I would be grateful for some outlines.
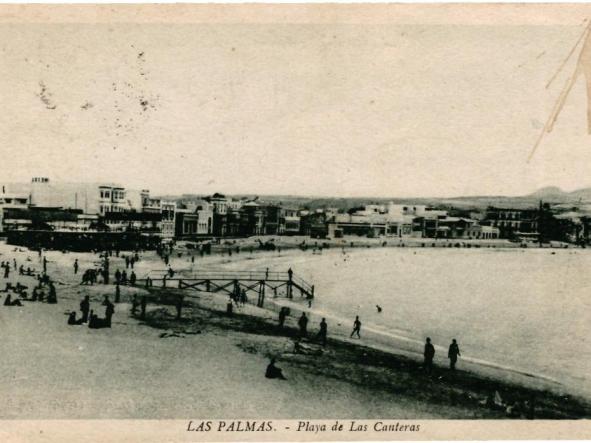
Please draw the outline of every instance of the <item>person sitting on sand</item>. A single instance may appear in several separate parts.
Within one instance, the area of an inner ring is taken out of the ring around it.
[[[37,301],[39,298],[39,290],[37,286],[33,288],[32,294],[31,301]]]
[[[67,324],[70,325],[76,325],[76,312],[73,311],[68,315],[68,319]]]
[[[95,311],[91,310],[90,313],[88,325],[89,328],[93,328],[94,329],[99,328],[99,321],[98,316],[93,312]]]
[[[269,365],[267,366],[265,376],[266,378],[273,379],[277,378],[283,380],[287,380],[282,373],[281,369],[275,366],[275,358],[272,358]]]
[[[21,302],[18,299],[13,301],[11,299],[11,295],[9,294],[8,293],[4,302],[4,306],[22,306]]]
[[[57,297],[55,285],[54,285],[53,282],[49,283],[49,293],[47,299],[47,303],[52,304],[57,304]]]

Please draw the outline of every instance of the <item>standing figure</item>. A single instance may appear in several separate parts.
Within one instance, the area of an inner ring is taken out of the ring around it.
[[[359,339],[360,337],[360,335],[361,323],[359,319],[359,316],[356,316],[353,327],[353,330],[350,336],[351,338],[356,334]]]
[[[298,324],[300,329],[300,333],[301,337],[306,337],[307,333],[307,329],[308,319],[305,313],[306,312],[304,312],[298,321]]]
[[[105,296],[104,302],[101,304],[106,307],[105,312],[105,326],[110,328],[111,327],[111,323],[112,317],[115,311],[113,303],[112,304],[108,297],[109,296]]]
[[[79,268],[78,259],[75,259],[74,266],[73,264],[74,270],[74,274],[77,274]]]
[[[287,315],[287,311],[285,307],[281,307],[280,311],[279,312],[279,327],[282,328],[283,328],[285,320]]]
[[[320,330],[317,336],[317,338],[321,340],[323,348],[324,347],[326,347],[327,337],[327,323],[324,317],[321,321],[320,324]]]
[[[115,290],[115,303],[119,303],[120,301],[120,294],[121,294],[120,290],[120,286],[117,282]]]
[[[177,320],[180,320],[182,316],[183,297],[184,296],[179,295],[177,298],[176,305],[177,316],[176,317]]]
[[[453,339],[452,342],[449,347],[448,353],[448,357],[450,360],[450,368],[452,371],[456,369],[455,368],[457,362],[458,356],[461,356],[458,344],[457,343],[456,339]]]
[[[431,343],[431,339],[427,336],[426,341],[424,348],[424,365],[425,371],[429,374],[433,373],[432,372],[433,366],[433,360],[435,353],[435,349],[433,345]]]
[[[88,321],[89,317],[90,304],[89,301],[89,297],[88,295],[84,297],[84,298],[80,303],[80,309],[82,313],[82,315],[81,322],[84,323]]]
[[[141,310],[140,315],[140,319],[144,320],[145,318],[147,302],[146,296],[142,296],[141,298],[140,307]]]
[[[57,304],[57,299],[56,290],[55,286],[53,282],[50,282],[49,285],[49,291],[47,299],[47,303],[52,304]]]
[[[137,299],[137,294],[133,294],[132,299],[131,315],[135,316],[137,312],[137,308],[139,305],[139,303]]]

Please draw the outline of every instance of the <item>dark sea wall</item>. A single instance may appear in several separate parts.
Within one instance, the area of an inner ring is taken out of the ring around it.
[[[70,232],[35,230],[28,231],[10,231],[6,233],[7,240],[7,244],[26,247],[32,249],[37,249],[42,248],[47,249],[77,251],[82,252],[104,250],[116,250],[155,249],[160,242],[160,236],[148,235],[135,232]]]

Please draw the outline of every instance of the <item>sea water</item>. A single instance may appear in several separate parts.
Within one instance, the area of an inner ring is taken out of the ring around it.
[[[271,261],[265,260],[273,272],[293,267],[295,274],[315,284],[314,310],[351,323],[356,315],[360,316],[363,326],[398,341],[404,340],[421,353],[425,337],[431,337],[440,355],[446,357],[447,347],[453,338],[457,339],[464,358],[474,362],[531,374],[557,381],[571,391],[591,396],[591,383],[588,377],[591,367],[591,289],[591,249],[551,249],[439,248],[381,248],[326,251],[322,254],[302,253],[285,253]],[[250,268],[256,269],[259,258],[251,261]]]

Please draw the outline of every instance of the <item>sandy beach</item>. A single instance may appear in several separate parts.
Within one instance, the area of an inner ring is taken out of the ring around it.
[[[401,349],[396,353],[368,335],[357,341],[347,339],[346,327],[331,327],[326,350],[312,340],[303,340],[304,352],[295,352],[297,301],[283,329],[278,329],[276,309],[283,301],[269,302],[264,310],[249,304],[236,310],[232,318],[225,315],[227,297],[221,294],[186,292],[182,320],[175,320],[175,307],[166,303],[166,298],[179,293],[179,289],[121,287],[121,303],[116,304],[112,328],[90,329],[86,325],[67,326],[67,313],[78,308],[81,297],[89,294],[93,308],[102,316],[104,308],[99,305],[105,294],[114,299],[114,285],[81,286],[72,269],[73,260],[78,258],[81,271],[99,262],[98,255],[47,251],[48,273],[57,283],[58,305],[24,301],[22,307],[0,307],[0,323],[3,333],[0,349],[5,360],[0,378],[0,393],[5,401],[0,418],[189,418],[202,417],[247,418],[376,418],[507,418],[506,405],[518,403],[521,407],[515,418],[531,417],[531,401],[535,418],[590,418],[591,408],[586,400],[553,392],[543,380],[465,365],[454,374],[439,365],[431,377],[422,370],[420,355]],[[275,253],[254,252],[231,257],[219,254],[195,260],[200,267],[213,267],[231,261],[237,265],[254,256],[272,261]],[[35,252],[0,244],[0,260],[13,260],[39,270],[41,264]],[[129,300],[134,293],[148,295],[150,300],[145,321],[131,316]],[[155,269],[164,269],[164,263],[152,252],[145,252],[135,267],[139,277]],[[275,357],[287,380],[265,379],[265,369],[271,357]],[[175,269],[191,269],[187,250],[179,257],[177,253],[171,263]],[[13,274],[7,280],[33,286],[34,279]],[[497,392],[504,405],[487,405],[487,398]],[[111,257],[111,270],[125,267],[122,258]],[[317,327],[315,318],[310,324],[313,334]],[[0,278],[0,286],[4,286],[6,279]]]

